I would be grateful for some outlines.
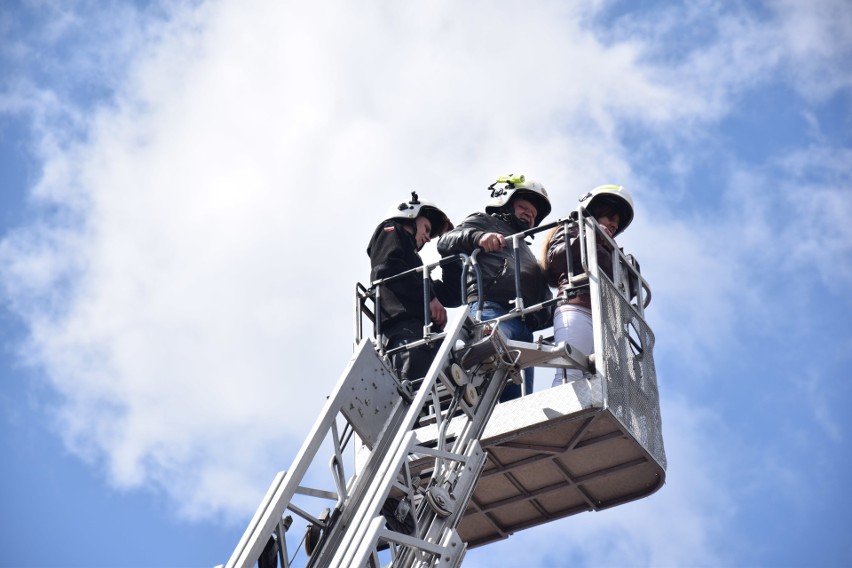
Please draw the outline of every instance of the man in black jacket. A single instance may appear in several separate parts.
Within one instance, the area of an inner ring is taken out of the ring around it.
[[[411,200],[393,205],[382,222],[376,228],[367,249],[371,262],[371,282],[392,277],[408,271],[404,276],[390,280],[380,288],[380,318],[381,332],[385,339],[385,349],[390,350],[423,339],[425,322],[424,318],[427,305],[433,330],[441,330],[448,320],[443,301],[448,301],[459,292],[446,287],[442,281],[426,280],[428,304],[425,303],[423,273],[412,270],[424,265],[418,253],[426,243],[450,229],[452,225],[445,213],[433,204],[419,199],[413,191]],[[435,355],[434,346],[422,346],[417,348],[399,351],[391,356],[391,362],[400,380],[417,380],[424,376]]]
[[[481,252],[477,257],[481,275],[483,290],[478,290],[475,276],[469,273],[466,284],[467,300],[473,314],[480,308],[482,321],[496,318],[511,311],[516,298],[515,279],[515,252],[509,236],[538,226],[552,209],[545,189],[542,185],[523,176],[503,176],[489,186],[492,198],[484,211],[471,214],[460,224],[439,239],[437,248],[442,257],[462,253],[470,255],[478,248]],[[535,256],[522,238],[518,250],[520,265],[520,294],[525,308],[546,301],[552,297],[544,274]],[[550,310],[540,310],[524,317],[506,320],[500,325],[508,338],[523,341],[533,341],[532,331],[548,327],[551,323]],[[504,390],[499,400],[504,401],[520,397],[522,393],[520,385],[510,384]],[[533,368],[524,370],[525,393],[530,394],[533,389]]]

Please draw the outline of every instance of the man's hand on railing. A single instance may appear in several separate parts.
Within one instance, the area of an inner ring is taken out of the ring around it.
[[[447,315],[446,310],[438,299],[434,297],[431,301],[429,305],[431,320],[438,328],[442,329],[447,324]]]
[[[506,239],[502,234],[495,232],[490,232],[484,234],[479,240],[478,245],[484,252],[493,252],[502,249],[506,243]]]

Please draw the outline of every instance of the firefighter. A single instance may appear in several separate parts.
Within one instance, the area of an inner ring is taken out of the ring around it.
[[[424,245],[453,227],[447,215],[433,203],[420,199],[413,191],[411,199],[394,203],[376,228],[367,248],[371,263],[371,281],[387,278],[424,265],[419,253]],[[422,272],[413,272],[383,284],[380,293],[380,324],[387,351],[424,338],[424,285]],[[400,380],[419,380],[425,375],[436,353],[435,347],[425,345],[414,349],[402,350],[391,355],[391,362]],[[444,301],[452,302],[452,296],[459,294],[451,287],[446,287],[442,281],[428,279],[428,307],[433,331],[442,330],[448,320]]]
[[[509,236],[538,226],[552,209],[546,190],[543,185],[522,175],[510,175],[501,177],[487,188],[491,191],[491,199],[483,212],[473,213],[457,226],[439,239],[437,247],[442,257],[462,253],[469,255],[479,248],[478,261],[484,290],[478,290],[475,275],[469,273],[466,284],[467,301],[473,314],[482,309],[481,320],[493,319],[511,312],[516,297],[515,280],[515,252]],[[544,274],[535,256],[522,238],[518,251],[520,258],[520,295],[526,307],[549,300],[551,296]],[[551,314],[549,310],[539,310],[524,317],[506,320],[500,325],[508,339],[533,342],[533,331],[551,326]],[[500,401],[510,400],[522,396],[521,385],[509,384],[503,391]],[[524,385],[526,394],[533,392],[534,368],[526,368],[524,372]]]

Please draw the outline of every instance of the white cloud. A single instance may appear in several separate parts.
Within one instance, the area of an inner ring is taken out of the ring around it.
[[[187,516],[242,515],[253,508],[275,469],[284,468],[349,356],[353,281],[367,277],[366,241],[388,202],[414,190],[449,209],[455,220],[483,206],[490,178],[518,168],[542,180],[554,196],[554,216],[572,210],[582,190],[612,179],[628,185],[637,176],[619,141],[619,126],[626,120],[658,127],[664,134],[724,113],[751,71],[777,59],[755,21],[720,27],[721,39],[672,72],[647,59],[651,49],[641,38],[604,43],[583,25],[589,13],[549,3],[531,11],[525,4],[460,8],[450,3],[361,7],[220,2],[185,8],[164,24],[154,17],[135,40],[112,37],[98,52],[125,54],[126,70],[110,69],[105,84],[122,78],[114,100],[96,109],[60,108],[85,128],[86,136],[69,144],[53,108],[38,125],[46,170],[33,195],[66,215],[50,216],[3,239],[5,293],[32,330],[31,352],[63,399],[60,416],[66,442],[87,458],[104,463],[112,482],[120,486],[153,485],[165,489]],[[713,223],[694,225],[648,189],[648,221],[637,222],[634,240],[667,307],[658,320],[666,336],[685,326],[698,331],[684,339],[688,349],[707,349],[707,322],[729,330],[734,318],[729,300],[741,278],[741,258],[717,258]],[[685,543],[704,552],[697,518]],[[56,99],[46,94],[31,107],[39,113]],[[647,554],[683,559],[663,547]],[[749,64],[729,68],[730,58]]]
[[[823,100],[842,90],[848,91],[852,86],[852,66],[849,61],[852,56],[852,11],[845,0],[821,0],[805,3],[788,0],[778,0],[772,3],[779,17],[783,43],[786,47],[791,72],[795,79],[795,85],[804,96],[814,100]]]
[[[637,251],[643,274],[651,284],[652,300],[647,312],[647,317],[657,337],[657,357],[688,364],[697,379],[716,371],[717,359],[712,354],[728,344],[735,332],[737,305],[732,299],[747,300],[741,286],[746,277],[742,254],[738,254],[735,244],[740,235],[705,219],[681,218],[657,201],[645,199],[635,226],[631,226],[629,240],[630,250]]]
[[[813,411],[813,419],[820,427],[826,437],[836,444],[842,443],[844,436],[844,428],[832,411],[828,394],[831,390],[826,379],[813,373],[808,373],[798,380],[796,385],[801,393],[803,401]]]
[[[789,255],[790,269],[807,271],[818,276],[825,287],[838,293],[849,288],[852,283],[852,228],[848,223],[852,210],[852,149],[839,149],[823,146],[814,146],[783,157],[779,164],[784,179],[779,188],[795,216],[787,222],[780,220],[780,226],[782,253]]]

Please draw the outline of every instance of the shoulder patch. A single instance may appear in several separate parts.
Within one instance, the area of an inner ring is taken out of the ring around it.
[[[393,226],[389,226],[384,228],[384,232],[391,232],[395,231],[395,227]]]

